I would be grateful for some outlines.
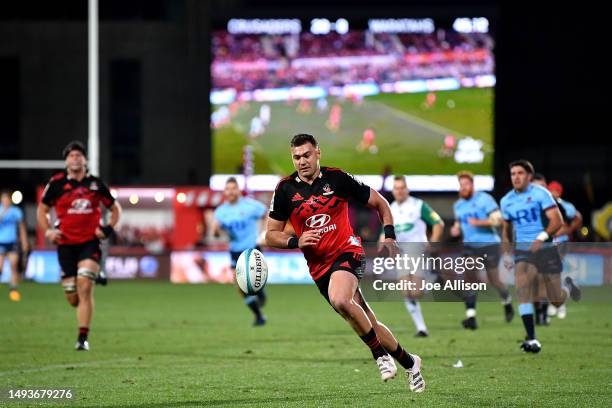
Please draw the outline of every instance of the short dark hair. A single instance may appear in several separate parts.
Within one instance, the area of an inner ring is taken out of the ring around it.
[[[307,143],[311,143],[314,147],[318,147],[318,143],[314,137],[315,136],[313,136],[309,134],[298,134],[292,137],[291,144],[290,142],[291,147],[297,147],[303,145]]]
[[[407,184],[405,176],[399,175],[395,175],[393,180],[396,181],[402,181],[406,184]]]
[[[533,166],[529,161],[522,159],[521,160],[517,160],[510,163],[509,168],[511,169],[514,167],[519,166],[523,168],[526,172],[532,175],[535,173],[534,167]]]
[[[78,141],[72,141],[63,149],[62,154],[63,159],[65,160],[66,158],[70,153],[72,151],[76,150],[81,152],[85,157],[87,156],[86,151],[86,149],[82,142]]]
[[[1,189],[0,190],[0,196],[5,195],[5,194],[9,196],[10,197],[12,193],[12,191],[8,189],[3,189],[5,188]]]
[[[225,183],[226,185],[232,183],[237,184],[235,185],[239,186],[238,182],[236,178],[232,176],[227,179]]]
[[[542,181],[545,183],[546,183],[546,177],[541,173],[534,173],[533,178],[533,180],[537,180]]]

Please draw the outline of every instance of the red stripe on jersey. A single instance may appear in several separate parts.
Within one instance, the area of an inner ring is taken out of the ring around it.
[[[55,181],[63,179],[66,175],[64,172],[54,174],[51,178],[51,181]]]

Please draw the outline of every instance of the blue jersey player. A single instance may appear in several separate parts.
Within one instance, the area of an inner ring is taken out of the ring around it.
[[[583,217],[573,204],[561,198],[563,191],[562,185],[557,181],[551,181],[547,187],[551,194],[555,199],[560,209],[563,209],[562,213],[564,213],[564,224],[554,237],[554,241],[559,244],[560,251],[563,257],[565,252],[567,243],[571,240],[573,235],[583,224]],[[559,309],[552,307],[548,309],[548,316],[556,316],[563,320],[566,316],[566,310],[565,305],[558,308]]]
[[[499,278],[500,238],[495,228],[501,225],[502,219],[500,210],[494,198],[485,192],[474,190],[474,182],[472,172],[464,171],[457,174],[459,185],[459,198],[453,205],[455,221],[450,235],[456,236],[463,235],[464,248],[466,256],[480,257],[484,259],[488,280],[497,290],[502,300],[506,322],[512,321],[514,314],[511,297],[506,286]],[[462,322],[464,328],[473,330],[477,328],[476,317],[476,291],[469,291],[465,297],[466,317]],[[467,282],[477,282],[477,270],[466,271],[464,278]]]
[[[9,290],[9,298],[13,301],[19,301],[21,296],[17,288],[19,278],[18,263],[18,246],[19,244],[24,254],[28,249],[27,233],[22,210],[19,207],[12,205],[10,192],[4,189],[0,194],[0,274],[1,276],[6,257],[8,259],[11,270],[11,276]]]
[[[561,243],[570,241],[572,236],[582,225],[583,219],[581,214],[572,203],[562,199],[563,187],[558,181],[551,181],[547,187],[551,194],[555,199],[560,207],[564,209],[565,215],[564,219],[565,223],[563,227],[558,231],[554,239],[555,242]]]
[[[236,179],[232,177],[226,181],[224,192],[225,202],[214,211],[213,233],[216,237],[220,235],[221,229],[229,235],[229,249],[231,257],[231,267],[235,270],[237,260],[242,252],[248,249],[257,248],[258,228],[258,220],[262,219],[267,213],[267,207],[255,199],[243,197]],[[261,326],[265,324],[266,320],[261,311],[266,299],[264,289],[255,294],[248,296],[241,292],[244,297],[245,304],[251,309],[255,316],[254,326]]]
[[[539,274],[542,274],[549,300],[557,307],[563,305],[569,295],[575,300],[580,299],[580,291],[570,278],[566,278],[567,287],[562,287],[560,276],[562,265],[560,256],[556,247],[551,244],[553,236],[562,225],[562,217],[552,196],[547,190],[531,182],[534,174],[534,169],[531,163],[525,160],[519,160],[510,164],[510,173],[513,188],[501,199],[501,209],[503,220],[503,228],[502,239],[504,243],[515,242],[515,283],[519,305],[519,310],[528,338],[520,345],[524,352],[538,353],[542,346],[536,338],[533,314],[534,284]],[[511,226],[514,232],[514,240],[510,235]],[[510,257],[506,252],[504,259]]]

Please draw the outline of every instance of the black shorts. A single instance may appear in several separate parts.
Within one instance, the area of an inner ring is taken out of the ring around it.
[[[500,244],[491,244],[493,245],[479,246],[466,246],[464,249],[463,256],[477,257],[481,257],[484,259],[485,269],[494,268],[498,267],[500,260]]]
[[[14,253],[18,252],[18,247],[16,242],[12,242],[10,243],[0,243],[0,255],[5,255],[9,253]],[[0,269],[1,267],[3,265],[0,265]]]
[[[90,259],[100,264],[101,254],[100,241],[96,239],[82,243],[73,245],[58,245],[57,251],[58,255],[58,260],[62,270],[62,278],[75,277],[77,276],[79,262],[86,259]]]
[[[338,270],[344,270],[350,272],[360,280],[363,276],[365,269],[365,264],[366,264],[364,255],[360,253],[346,252],[338,256],[330,268],[318,280],[314,281],[323,297],[330,303],[328,291],[331,275]]]
[[[230,251],[231,261],[231,268],[235,270],[236,266],[238,259],[242,253],[243,251]],[[259,246],[255,246],[254,249],[256,249],[261,252],[261,248]]]
[[[536,266],[538,272],[544,274],[556,274],[561,273],[563,269],[562,260],[557,247],[552,245],[542,248],[534,253],[529,251],[519,250],[515,250],[515,263],[523,262],[527,262]],[[549,243],[544,245],[550,245]]]

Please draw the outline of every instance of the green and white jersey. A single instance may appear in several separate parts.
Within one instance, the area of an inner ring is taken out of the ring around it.
[[[397,242],[427,242],[427,237],[426,233],[428,225],[432,226],[441,222],[439,215],[426,203],[422,200],[409,195],[408,199],[401,203],[395,201],[390,205],[394,221]]]

